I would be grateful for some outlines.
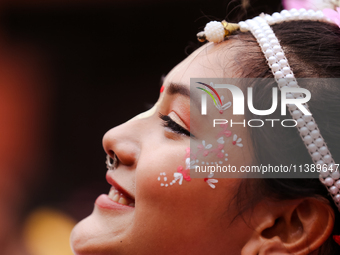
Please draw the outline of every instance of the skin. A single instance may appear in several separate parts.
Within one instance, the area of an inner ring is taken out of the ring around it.
[[[253,214],[247,212],[241,217],[234,217],[239,213],[233,199],[241,179],[219,179],[215,189],[210,188],[202,179],[183,180],[183,185],[176,184],[170,187],[161,187],[157,178],[162,171],[168,176],[172,176],[180,165],[185,166],[185,151],[190,143],[190,138],[173,132],[163,126],[157,112],[173,117],[182,126],[189,129],[196,137],[193,141],[192,148],[203,140],[216,142],[216,133],[211,132],[211,121],[200,122],[200,109],[191,107],[189,112],[190,99],[182,95],[169,95],[168,90],[170,83],[177,83],[189,88],[191,78],[238,77],[232,68],[235,51],[231,47],[225,55],[220,53],[224,43],[218,45],[208,44],[200,48],[172,70],[164,81],[165,90],[161,95],[156,105],[156,110],[127,122],[108,131],[103,138],[103,149],[111,156],[115,153],[119,160],[118,168],[107,173],[128,192],[135,197],[136,208],[127,211],[111,210],[100,208],[96,205],[92,214],[77,225],[71,234],[71,242],[74,253],[78,255],[91,254],[224,254],[267,254],[286,254],[285,244],[277,237],[276,231],[283,231],[276,227],[270,234],[271,238],[262,238],[262,232],[266,229],[273,229],[277,218],[282,217],[282,213],[295,213],[302,201],[292,201],[280,202],[279,206],[268,201],[260,204],[254,209]],[[231,148],[232,137],[224,139],[230,142],[225,147],[231,165],[251,165],[253,157],[250,141],[246,128],[229,128],[232,132],[243,138],[243,147]],[[299,223],[289,223],[297,239],[302,236],[304,227],[299,228]],[[210,101],[208,113],[209,118],[220,118],[219,113]],[[331,214],[325,209],[322,215],[326,221],[331,218]],[[320,244],[329,236],[332,228],[328,227],[325,235]],[[232,117],[231,110],[223,116],[227,119]],[[203,160],[217,160],[212,155]],[[225,102],[232,100],[227,94]],[[270,253],[279,250],[283,253]]]

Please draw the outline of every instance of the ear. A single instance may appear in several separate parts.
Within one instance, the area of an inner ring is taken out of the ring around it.
[[[255,228],[251,238],[242,249],[242,255],[250,255],[289,254],[302,255],[309,254],[313,251],[317,250],[327,239],[331,234],[334,224],[334,212],[327,200],[312,198],[306,198],[297,200],[269,202],[264,202],[256,206],[249,217],[252,219],[250,224]]]

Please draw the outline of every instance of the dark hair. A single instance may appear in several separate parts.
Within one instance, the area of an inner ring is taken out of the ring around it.
[[[340,78],[340,28],[333,24],[316,21],[291,21],[273,25],[271,26],[281,45],[296,78]],[[327,190],[318,179],[243,179],[235,197],[241,212],[251,208],[263,198],[282,199],[295,199],[307,197],[326,198],[334,209],[335,217],[335,225],[332,233],[340,235],[340,214]],[[314,163],[311,158],[296,128],[290,128],[282,129],[264,125],[260,128],[249,128],[251,138],[257,163],[279,165]],[[340,163],[340,118],[339,114],[340,104],[340,83],[336,86],[327,86],[309,83],[311,84],[298,84],[311,92],[312,97],[308,104],[311,112],[329,148],[336,163]],[[274,78],[272,73],[257,42],[250,32],[244,33],[240,32],[230,37],[231,41],[235,39],[241,42],[240,50],[235,59],[240,77],[251,78],[265,77]],[[259,87],[253,87],[254,95],[261,90],[261,96],[253,97],[253,103],[256,109],[269,109],[272,101],[263,99],[272,97],[272,87],[278,84],[269,84]],[[332,234],[320,249],[320,254],[340,254],[340,246],[333,241]],[[246,119],[264,119],[264,117],[247,112]],[[276,111],[271,117],[278,119],[285,119]],[[256,193],[251,192],[256,188]],[[253,194],[257,194],[256,198]]]

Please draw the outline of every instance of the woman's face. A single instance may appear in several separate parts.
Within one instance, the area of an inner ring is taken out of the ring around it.
[[[113,157],[113,152],[117,155],[118,161],[117,169],[107,171],[107,180],[113,186],[109,195],[102,195],[97,199],[93,213],[78,224],[72,232],[71,241],[75,254],[223,254],[239,254],[246,238],[251,232],[245,222],[239,217],[232,221],[237,213],[237,209],[232,202],[239,183],[237,179],[219,179],[215,189],[211,188],[206,180],[193,178],[189,179],[186,170],[186,160],[189,156],[190,138],[187,134],[189,130],[195,137],[191,140],[191,148],[201,148],[202,141],[211,141],[212,146],[217,148],[219,144],[216,139],[216,133],[208,132],[212,125],[210,121],[198,123],[201,116],[200,109],[189,108],[190,100],[188,92],[190,88],[190,78],[234,77],[234,73],[227,70],[231,66],[234,52],[223,45],[207,44],[199,49],[172,70],[167,76],[164,82],[164,90],[155,106],[152,110],[108,131],[102,140],[105,152]],[[204,155],[195,154],[198,161],[209,161],[224,160],[228,151],[228,162],[232,165],[248,165],[251,161],[251,152],[247,146],[235,146],[234,150],[229,149],[233,146],[233,135],[224,139],[223,158],[216,158],[216,154]],[[237,135],[243,138],[242,143],[247,145],[247,133],[245,129],[239,129]],[[209,115],[210,118],[221,118],[217,110]],[[181,173],[183,177],[181,186],[180,179],[175,180],[174,173]],[[221,54],[223,49],[228,54]],[[215,107],[211,103],[210,110]],[[160,114],[167,117],[160,118]]]

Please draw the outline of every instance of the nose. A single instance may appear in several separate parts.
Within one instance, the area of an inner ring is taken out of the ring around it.
[[[138,119],[133,121],[127,122],[109,130],[103,137],[103,147],[106,153],[113,159],[115,153],[118,160],[118,166],[123,165],[132,168],[136,166],[140,153],[141,143],[140,139],[141,135],[141,130]]]

